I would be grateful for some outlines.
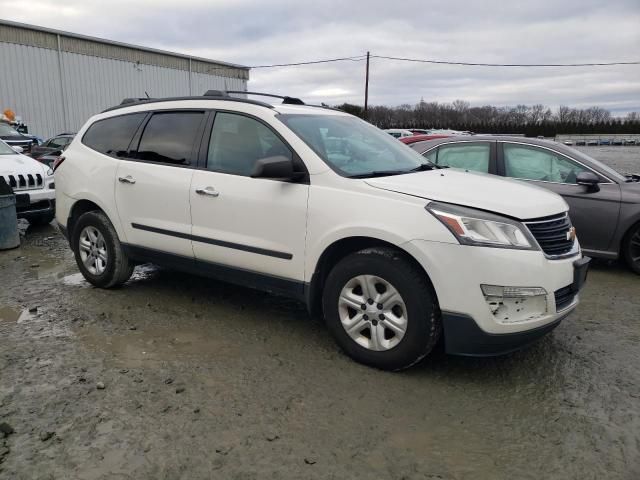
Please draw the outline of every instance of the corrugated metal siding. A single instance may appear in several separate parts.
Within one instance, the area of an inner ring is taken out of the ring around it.
[[[61,53],[63,81],[61,85],[57,50],[0,42],[0,109],[11,108],[28,124],[32,133],[46,138],[64,131],[77,131],[90,116],[107,108],[119,104],[126,97],[144,97],[146,91],[152,97],[199,95],[210,89],[246,90],[247,80],[220,75],[200,73],[191,73],[191,91],[189,87],[189,72],[172,68],[66,52]],[[62,87],[64,87],[66,102],[62,101]]]
[[[64,129],[63,114],[61,107],[62,103],[57,52],[53,50],[7,43],[0,43],[0,112],[9,107],[28,124],[32,133],[44,136],[52,136]]]
[[[23,25],[19,26],[0,23],[0,42],[12,43],[58,50],[58,37],[60,37],[60,51],[143,64],[189,71],[190,56],[140,47],[62,32],[55,33],[39,27]],[[201,59],[192,59],[192,70],[198,72],[244,79],[248,80],[249,72],[247,68]]]

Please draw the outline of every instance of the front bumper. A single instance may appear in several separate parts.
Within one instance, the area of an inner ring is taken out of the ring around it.
[[[531,338],[536,338],[551,330],[578,305],[579,298],[576,290],[569,298],[559,295],[576,283],[574,262],[582,258],[580,254],[569,258],[553,260],[549,259],[540,251],[533,251],[467,246],[457,244],[414,240],[402,246],[418,260],[430,277],[437,295],[440,309],[444,312],[445,344],[450,337],[447,350],[453,353],[488,355],[503,353],[529,342]],[[481,289],[482,284],[518,287],[538,287],[546,290],[546,310],[522,321],[502,321],[494,315]],[[488,343],[485,349],[473,347],[484,342]],[[468,338],[468,347],[463,348],[463,339]],[[508,348],[499,347],[503,342]],[[516,335],[509,338],[502,335]],[[468,327],[469,320],[474,324]],[[578,283],[583,283],[584,277]]]
[[[18,218],[24,218],[28,220],[39,216],[51,214],[55,213],[55,190],[47,188],[38,190],[19,190],[15,192],[16,198],[16,209]]]
[[[504,355],[523,348],[535,342],[556,328],[571,311],[568,311],[550,323],[530,330],[506,334],[491,334],[484,331],[480,328],[473,318],[466,315],[448,312],[442,312],[442,318],[444,333],[445,350],[448,354],[481,357]]]

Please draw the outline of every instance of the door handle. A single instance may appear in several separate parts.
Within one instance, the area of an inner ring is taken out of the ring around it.
[[[125,177],[118,177],[119,182],[124,183],[131,184],[135,184],[136,182],[134,178],[132,176],[128,175]]]
[[[197,188],[196,187],[195,192],[200,195],[205,195],[213,197],[217,197],[219,196],[219,192],[218,192],[212,187],[209,186],[205,188]]]

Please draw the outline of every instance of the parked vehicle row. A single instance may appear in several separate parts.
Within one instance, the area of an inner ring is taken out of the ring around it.
[[[413,148],[438,167],[453,167],[475,172],[487,173],[516,179],[548,189],[562,196],[568,204],[572,221],[578,232],[583,250],[590,256],[612,259],[622,257],[636,273],[640,273],[640,175],[622,175],[600,162],[579,151],[557,142],[521,137],[475,137],[454,137],[410,144]]]
[[[441,168],[364,121],[340,111],[304,105],[299,99],[283,97],[283,104],[273,105],[252,100],[233,98],[222,92],[209,92],[203,97],[142,99],[117,106],[89,119],[56,164],[57,222],[68,239],[83,277],[98,287],[111,288],[126,282],[137,262],[152,262],[290,296],[304,301],[311,312],[321,313],[337,343],[353,359],[388,371],[406,368],[424,358],[440,340],[447,352],[464,355],[498,355],[524,346],[555,328],[577,305],[590,259],[583,256],[564,199],[550,191],[493,176]]]

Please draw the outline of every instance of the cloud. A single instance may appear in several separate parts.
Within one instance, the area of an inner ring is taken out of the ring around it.
[[[360,55],[368,51],[378,55],[477,62],[516,63],[572,63],[640,60],[640,3],[636,0],[566,0],[562,2],[548,0],[503,2],[498,0],[445,2],[428,0],[407,0],[401,3],[373,0],[366,2],[327,1],[191,0],[100,1],[94,0],[66,0],[62,10],[56,0],[30,1],[28,10],[15,0],[0,0],[0,11],[10,19],[100,37],[248,65],[280,63]],[[446,66],[371,59],[370,104],[414,104],[420,100],[448,102],[460,97],[475,105],[490,104],[500,105],[531,104],[586,106],[599,105],[620,113],[640,109],[640,66],[555,68],[501,68]],[[334,104],[346,101],[362,104],[364,93],[364,61],[252,70],[249,89],[286,94]]]

